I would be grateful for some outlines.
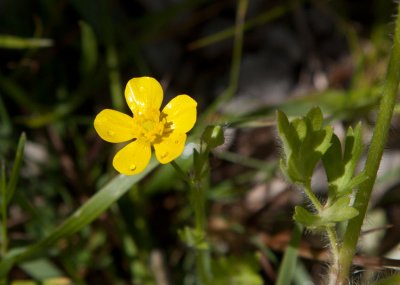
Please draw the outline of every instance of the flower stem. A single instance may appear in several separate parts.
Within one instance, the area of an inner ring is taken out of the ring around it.
[[[204,178],[197,176],[202,174],[195,171],[193,177],[189,177],[175,161],[172,161],[171,164],[182,179],[187,182],[190,188],[190,198],[194,213],[194,225],[196,233],[203,238],[199,243],[206,244],[206,219],[205,204],[206,200],[205,191],[206,187]],[[208,249],[196,247],[196,266],[198,285],[206,285],[210,284],[211,280],[210,255]],[[209,148],[207,149],[200,154],[201,156],[208,157]],[[201,160],[203,164],[207,164],[207,159]],[[199,168],[203,169],[204,165]]]
[[[191,187],[192,203],[194,211],[195,219],[195,229],[200,235],[204,237],[204,242],[206,242],[206,224],[205,201],[205,196],[203,184],[200,179],[195,178],[190,183]],[[210,254],[208,249],[196,248],[196,267],[199,285],[205,285],[210,284],[211,280],[210,258]]]
[[[373,186],[375,182],[377,173],[387,138],[396,98],[397,94],[400,77],[400,3],[399,3],[394,37],[393,42],[393,48],[390,57],[387,71],[386,80],[381,101],[375,129],[373,134],[364,169],[368,179],[361,184],[355,198],[354,207],[358,210],[359,215],[349,221],[344,235],[343,244],[340,250],[338,265],[339,271],[332,284],[342,285],[347,283],[348,278],[353,257],[354,256],[361,229],[367,210]]]

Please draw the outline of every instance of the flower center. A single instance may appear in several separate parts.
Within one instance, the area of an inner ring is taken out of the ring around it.
[[[134,116],[134,127],[138,132],[138,138],[143,138],[149,142],[153,143],[162,138],[167,128],[167,122],[165,117],[159,111],[154,109],[151,109],[139,114]]]

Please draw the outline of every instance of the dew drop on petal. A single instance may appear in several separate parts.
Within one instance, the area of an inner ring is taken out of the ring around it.
[[[112,137],[116,134],[112,131],[108,130],[107,133],[110,137]]]
[[[161,154],[161,158],[166,158],[167,157],[169,153],[167,152],[165,152]]]
[[[135,164],[131,164],[129,167],[130,170],[133,171],[136,169],[136,165]]]
[[[142,86],[140,86],[139,89],[140,92],[144,92],[145,90],[146,89]]]

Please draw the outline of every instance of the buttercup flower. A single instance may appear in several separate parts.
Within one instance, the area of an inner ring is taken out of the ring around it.
[[[125,91],[125,98],[128,105],[133,114],[133,117],[111,109],[106,109],[100,112],[96,117],[94,121],[94,126],[96,131],[103,140],[113,143],[119,143],[133,140],[118,152],[114,155],[113,164],[114,168],[119,172],[126,175],[133,175],[142,172],[149,163],[153,146],[156,157],[160,163],[165,164],[170,162],[178,157],[183,151],[186,139],[186,133],[192,129],[196,120],[196,101],[187,95],[179,95],[171,100],[160,112],[160,109],[163,98],[163,91],[161,86],[158,81],[150,77],[140,77],[138,78],[133,78],[127,83]]]

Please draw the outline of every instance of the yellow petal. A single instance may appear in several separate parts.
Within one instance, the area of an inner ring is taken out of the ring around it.
[[[135,140],[134,142],[130,143],[119,151],[114,157],[113,161],[113,165],[116,170],[121,173],[127,175],[132,175],[137,174],[141,172],[145,169],[149,162],[151,157],[151,146],[148,142],[141,140]]]
[[[125,98],[128,105],[134,114],[139,114],[144,112],[148,109],[154,109],[159,110],[163,99],[163,91],[161,86],[158,81],[153,78],[149,77],[140,77],[138,78],[133,78],[130,80],[128,82],[125,89]]]
[[[179,95],[171,100],[164,108],[162,112],[167,115],[167,121],[171,124],[171,128],[175,131],[182,133],[186,133],[193,128],[196,121],[197,113],[196,106],[197,108],[197,102],[188,95]]]
[[[94,121],[94,127],[97,132],[102,139],[109,142],[115,143],[124,142],[130,140],[134,138],[133,118],[127,115],[117,111],[109,109],[105,109],[99,113],[96,117]]]
[[[186,138],[186,134],[182,133],[174,132],[172,132],[170,136],[164,139],[159,143],[153,145],[155,150],[156,156],[156,157],[160,163],[165,164],[170,162],[180,156],[184,149]]]

